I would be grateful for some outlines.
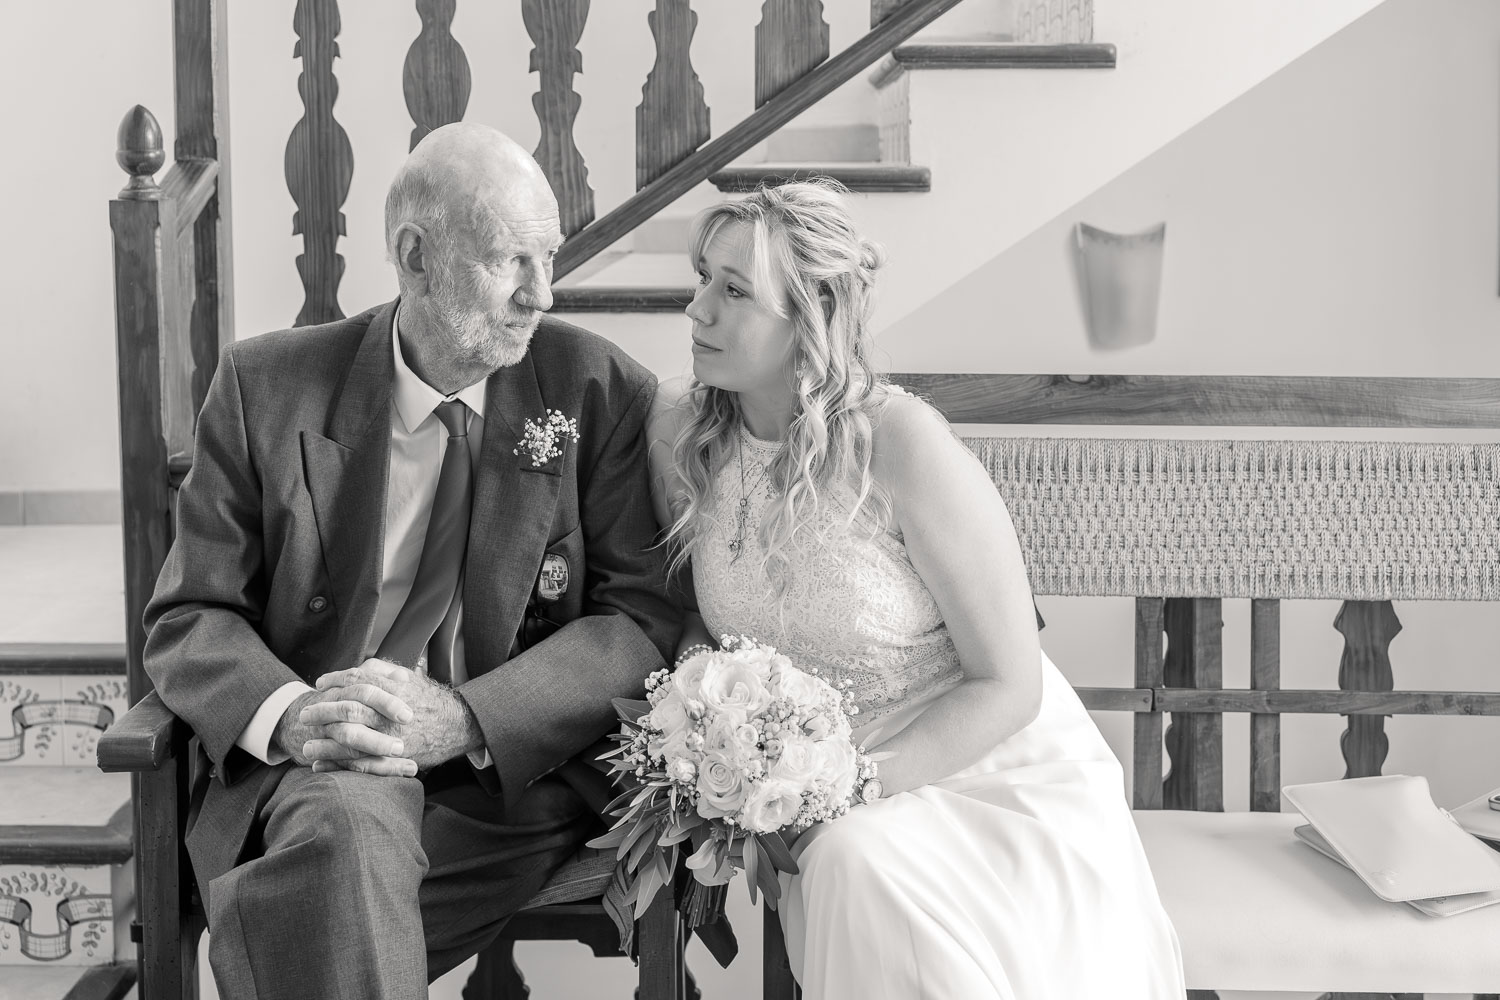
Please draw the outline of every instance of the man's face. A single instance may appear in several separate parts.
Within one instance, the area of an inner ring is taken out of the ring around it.
[[[553,303],[550,287],[554,257],[562,242],[555,202],[539,198],[534,206],[491,214],[484,221],[455,225],[448,254],[434,269],[431,296],[438,314],[451,330],[462,358],[494,369],[515,364],[524,356],[542,315]]]

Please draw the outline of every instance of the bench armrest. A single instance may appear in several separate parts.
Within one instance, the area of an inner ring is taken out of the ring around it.
[[[98,766],[105,772],[133,772],[158,770],[176,755],[178,743],[185,743],[188,736],[188,727],[166,707],[154,690],[135,705],[100,737],[97,750]]]

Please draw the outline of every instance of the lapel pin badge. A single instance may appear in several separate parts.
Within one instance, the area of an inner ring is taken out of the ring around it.
[[[569,584],[569,566],[566,557],[557,553],[546,553],[537,579],[536,594],[539,600],[547,602],[555,602],[561,599]]]

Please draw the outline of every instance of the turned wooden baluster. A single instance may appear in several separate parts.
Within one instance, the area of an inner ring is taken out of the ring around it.
[[[690,44],[698,19],[688,0],[656,0],[655,10],[647,15],[648,24],[656,41],[656,61],[643,87],[643,101],[636,109],[637,190],[644,187],[710,138],[709,109],[705,103],[703,87],[690,62]]]
[[[188,407],[189,433],[205,398],[222,348],[233,342],[232,250],[227,53],[227,0],[209,2],[173,3],[176,155],[177,160],[213,159],[218,166],[214,193],[193,224],[193,294],[189,324],[189,362],[192,366]]]
[[[1344,635],[1345,645],[1340,661],[1338,683],[1340,690],[1391,691],[1395,687],[1388,646],[1402,627],[1389,601],[1346,601],[1335,618],[1334,627]],[[1342,754],[1346,762],[1345,778],[1379,775],[1388,751],[1388,740],[1384,730],[1385,715],[1352,715],[1347,717],[1347,727],[1340,740]]]
[[[450,33],[457,0],[416,0],[416,7],[422,22],[421,30],[408,51],[403,69],[403,89],[407,107],[415,124],[410,139],[410,149],[431,131],[443,125],[462,120],[472,88],[470,67],[463,48]]]
[[[767,0],[762,6],[762,19],[755,29],[756,68],[755,91],[755,107],[759,107],[829,57],[829,27],[823,19],[823,3],[819,0]]]
[[[591,0],[523,0],[522,10],[524,25],[535,46],[530,53],[530,72],[540,74],[539,89],[532,99],[541,126],[539,144],[534,154],[551,185],[559,203],[561,227],[565,235],[572,235],[594,219],[594,194],[587,181],[588,169],[574,141],[574,124],[582,99],[573,89],[573,76],[583,71],[581,54],[576,47],[584,31]]]
[[[1164,808],[1223,811],[1222,749],[1222,717],[1219,713],[1197,712],[1175,712],[1166,733],[1167,751],[1173,764],[1162,795]],[[1164,619],[1168,642],[1164,668],[1165,686],[1216,690],[1222,687],[1222,621],[1220,599],[1171,599],[1166,602]]]
[[[306,111],[291,133],[285,153],[285,173],[290,193],[298,208],[293,217],[293,235],[302,235],[304,252],[295,259],[306,297],[296,319],[297,326],[328,322],[344,317],[336,299],[345,261],[336,251],[338,238],[346,233],[345,217],[340,209],[348,194],[353,170],[352,148],[343,127],[332,117],[339,86],[333,72],[333,60],[340,54],[336,38],[342,27],[336,0],[298,0],[294,14],[294,29],[299,39],[292,54],[304,63],[297,85]]]

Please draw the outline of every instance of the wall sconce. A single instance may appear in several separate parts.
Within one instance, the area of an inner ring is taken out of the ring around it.
[[[1115,234],[1081,222],[1076,225],[1075,239],[1080,287],[1090,341],[1095,348],[1108,350],[1136,346],[1150,342],[1155,336],[1166,223],[1136,234]]]

